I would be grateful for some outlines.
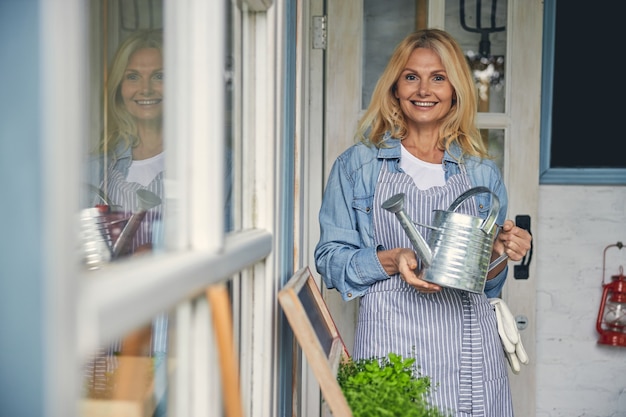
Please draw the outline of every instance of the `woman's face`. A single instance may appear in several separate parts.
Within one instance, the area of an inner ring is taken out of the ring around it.
[[[399,101],[400,106],[410,128],[411,124],[424,126],[429,124],[436,125],[447,115],[452,105],[452,100],[454,96],[454,91],[440,58],[433,50],[426,48],[417,48],[411,54],[407,63],[396,84],[395,96]]]
[[[125,105],[130,114],[140,121],[152,121],[161,119],[163,110],[163,58],[161,52],[155,48],[143,48],[134,52],[131,56],[124,74],[121,86],[121,94]]]

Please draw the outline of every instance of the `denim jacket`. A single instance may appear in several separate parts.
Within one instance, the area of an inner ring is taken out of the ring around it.
[[[363,143],[357,143],[342,153],[334,163],[324,192],[323,200],[319,215],[320,229],[320,238],[314,253],[316,267],[328,288],[336,288],[341,294],[344,300],[350,300],[363,295],[372,284],[390,278],[379,261],[376,252],[385,249],[382,245],[375,245],[372,210],[375,190],[382,164],[391,161],[387,168],[393,172],[403,172],[399,165],[401,154],[400,140],[387,136],[383,147],[368,146]],[[445,152],[443,159],[443,167],[446,179],[460,172],[459,163],[464,164],[472,187],[485,186],[497,195],[501,206],[495,223],[501,225],[506,218],[508,202],[507,193],[500,171],[492,161],[462,154],[459,146],[453,143],[449,152]],[[502,272],[485,284],[485,294],[489,297],[498,297],[507,276],[508,266]],[[490,208],[491,195],[486,194],[476,194],[480,218],[486,218]]]
[[[86,196],[86,201],[82,202],[84,206],[91,207],[95,204],[100,204],[105,202],[109,205],[108,197],[100,187],[101,187],[104,176],[104,168],[105,164],[111,164],[111,159],[101,154],[90,154],[87,164],[88,178],[88,184],[90,191]],[[127,176],[132,162],[132,148],[126,148],[120,143],[114,153],[117,157],[113,166],[116,170],[121,171],[124,176]]]

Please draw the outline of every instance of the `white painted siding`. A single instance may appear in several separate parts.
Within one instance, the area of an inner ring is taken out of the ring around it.
[[[533,262],[537,262],[537,334],[536,357],[537,387],[537,417],[626,417],[626,348],[597,346],[596,320],[602,294],[602,265],[604,249],[609,245],[626,241],[626,187],[600,186],[540,186],[539,219],[533,219],[535,244],[535,250]],[[609,248],[606,253],[606,282],[614,275],[618,274],[620,265],[626,266],[626,249]]]

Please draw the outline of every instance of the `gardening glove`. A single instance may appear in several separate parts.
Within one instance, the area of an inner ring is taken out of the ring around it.
[[[515,319],[508,307],[502,299],[498,298],[490,298],[489,301],[494,307],[496,314],[498,332],[501,339],[504,350],[510,366],[512,370],[515,374],[519,374],[521,368],[521,364],[525,365],[529,363],[529,358],[522,344],[522,342]]]

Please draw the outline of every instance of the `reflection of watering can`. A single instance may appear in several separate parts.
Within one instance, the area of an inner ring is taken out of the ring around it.
[[[98,269],[101,264],[120,257],[125,254],[148,210],[161,204],[161,198],[150,190],[140,189],[136,193],[138,200],[138,206],[129,219],[125,212],[110,210],[111,206],[108,199],[102,198],[107,205],[82,210],[80,219],[83,257],[84,262],[89,269]],[[120,232],[114,236],[112,229],[124,224]]]
[[[161,204],[161,198],[150,190],[140,189],[136,192],[138,199],[138,206],[136,210],[132,215],[113,246],[112,253],[114,258],[119,257],[127,248],[138,229],[140,224],[146,215],[147,211]]]
[[[440,285],[478,293],[483,292],[487,273],[506,258],[505,254],[490,264],[491,253],[495,236],[499,228],[495,224],[500,205],[497,196],[486,187],[476,187],[468,190],[459,196],[450,206],[448,210],[434,210],[433,226],[421,225],[433,229],[427,243],[403,209],[405,195],[402,193],[394,195],[382,204],[383,208],[395,214],[413,245],[425,269],[422,279]],[[485,219],[461,213],[454,212],[465,200],[476,194],[487,193],[492,194],[491,210]]]

